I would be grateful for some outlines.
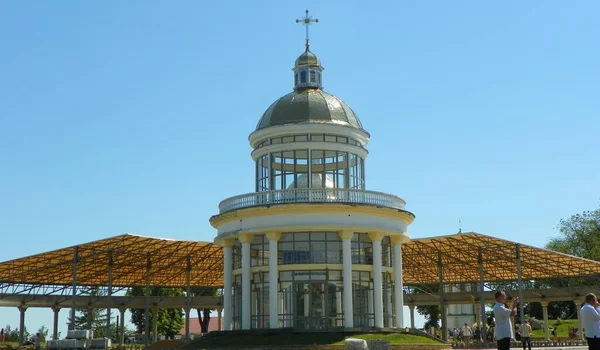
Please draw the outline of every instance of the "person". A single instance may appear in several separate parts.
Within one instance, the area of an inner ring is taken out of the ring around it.
[[[504,304],[506,297],[505,291],[497,291],[495,294],[495,298],[496,302],[493,308],[495,319],[494,335],[497,341],[497,346],[498,350],[509,350],[511,340],[513,337],[513,332],[510,318],[516,315],[515,309],[518,302],[518,297],[513,298],[510,308],[506,308]]]
[[[526,349],[527,346],[529,350],[531,350],[531,336],[532,328],[530,325],[528,320],[526,320],[520,327],[519,332],[521,336],[521,339],[523,350],[527,350]]]
[[[462,328],[463,340],[467,348],[469,347],[470,341],[473,334],[471,327],[466,323],[464,323],[464,325]]]
[[[37,333],[33,336],[33,340],[35,347],[36,350],[40,350],[40,342],[41,340],[40,333]]]
[[[580,310],[581,320],[581,324],[584,330],[585,337],[588,344],[589,350],[600,350],[600,306],[594,293],[586,294],[585,303]]]

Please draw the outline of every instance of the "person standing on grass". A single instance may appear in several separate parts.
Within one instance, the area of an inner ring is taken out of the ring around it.
[[[473,332],[470,326],[466,323],[464,323],[464,325],[462,329],[464,343],[467,348],[469,347],[471,338],[472,338]]]
[[[516,315],[515,309],[518,302],[518,297],[513,298],[510,308],[506,308],[504,304],[506,297],[505,291],[497,291],[495,294],[495,298],[496,302],[493,308],[495,319],[494,335],[497,341],[497,350],[509,350],[511,340],[513,337],[513,332],[510,318]]]
[[[529,323],[530,322],[526,320],[523,324],[522,323],[519,330],[521,337],[521,339],[523,350],[526,350],[526,347],[528,347],[528,350],[531,350],[531,336],[532,328]]]
[[[600,350],[600,306],[595,295],[591,293],[586,295],[585,300],[585,304],[580,308],[581,322],[589,350]]]

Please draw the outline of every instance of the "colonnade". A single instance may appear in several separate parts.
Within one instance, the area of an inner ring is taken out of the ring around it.
[[[118,325],[119,345],[123,346],[125,343],[124,333],[125,327],[125,313],[128,308],[118,308],[119,313]],[[22,345],[25,341],[24,337],[25,321],[26,311],[30,308],[23,305],[18,307],[20,313],[19,326],[19,344]],[[53,317],[52,340],[59,340],[59,335],[58,328],[60,307],[55,306],[51,307],[53,313]],[[153,317],[150,327],[152,330],[152,342],[156,342],[158,339],[157,324],[157,318]],[[184,308],[185,312],[185,319],[186,339],[189,339],[189,321],[192,308]],[[222,330],[222,321],[223,309],[218,307],[217,312],[218,331]],[[91,329],[93,320],[89,316],[95,308],[88,308],[87,329]],[[107,326],[108,333],[104,334],[110,334],[110,329],[111,323],[109,317],[107,320]],[[152,308],[152,311],[155,315],[160,308]],[[110,314],[110,308],[107,308],[107,314]]]
[[[352,259],[351,242],[355,232],[347,230],[337,231],[342,243],[342,258],[343,300],[344,328],[354,328],[353,302]],[[241,330],[247,330],[251,328],[251,255],[250,245],[254,238],[253,234],[242,233],[236,237],[241,244]],[[269,261],[268,265],[269,277],[269,328],[279,328],[280,303],[278,303],[279,284],[278,253],[278,245],[282,232],[266,232],[265,235],[269,243]],[[368,235],[372,242],[373,259],[372,266],[372,273],[374,300],[374,328],[384,328],[383,302],[382,253],[382,241],[385,236],[384,232],[369,232]],[[224,330],[231,330],[233,322],[232,306],[233,266],[233,246],[235,242],[234,238],[217,239],[217,243],[223,247],[224,265],[224,292],[223,296]],[[394,293],[395,304],[393,309],[396,316],[394,326],[398,328],[403,328],[403,323],[402,252],[401,245],[406,237],[400,235],[389,237],[393,248],[393,263],[395,284]]]

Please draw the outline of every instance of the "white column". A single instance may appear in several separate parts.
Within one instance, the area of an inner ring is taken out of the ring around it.
[[[224,330],[228,331],[232,330],[232,318],[233,314],[232,301],[232,282],[233,266],[232,247],[234,243],[234,239],[228,239],[224,240],[219,240],[215,243],[223,247],[224,269],[223,305],[223,312]]]
[[[353,315],[352,276],[351,242],[351,240],[354,234],[352,231],[340,231],[338,234],[342,241],[343,255],[343,298],[344,320],[344,328],[353,328],[353,321],[354,317]]]
[[[415,315],[414,313],[415,309],[415,305],[409,305],[410,315],[411,328],[415,328]]]
[[[217,310],[218,314],[218,331],[221,331],[222,329],[222,309],[219,309]]]
[[[391,236],[390,239],[393,246],[394,252],[393,262],[394,274],[394,312],[396,316],[396,322],[394,326],[397,328],[404,328],[403,307],[403,285],[402,262],[402,252],[401,245],[404,240],[404,236]]]
[[[369,236],[372,240],[373,252],[373,273],[374,295],[374,328],[383,328],[383,314],[382,291],[382,243],[383,233],[379,232],[369,232]]]
[[[242,245],[242,299],[241,316],[242,320],[241,325],[242,330],[247,330],[251,329],[251,272],[250,267],[251,263],[250,248],[250,244],[254,236],[247,234],[240,234],[238,238]]]
[[[585,333],[582,331],[584,327],[583,326],[581,316],[581,306],[584,301],[585,300],[574,300],[577,313],[578,326],[580,331],[578,332],[581,339],[585,339]]]
[[[393,317],[392,296],[392,291],[390,287],[389,286],[386,290],[386,296],[387,302],[386,300],[387,320],[387,327],[391,328],[391,327],[395,326],[393,324]]]
[[[549,333],[548,314],[548,302],[540,302],[543,311],[544,331],[544,336],[546,341],[548,341],[550,340]]]
[[[270,328],[279,328],[279,312],[278,305],[279,307],[278,296],[278,241],[281,236],[281,232],[270,232],[265,234],[269,242],[269,324]]]

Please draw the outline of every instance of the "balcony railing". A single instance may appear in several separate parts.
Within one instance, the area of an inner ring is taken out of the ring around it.
[[[219,204],[219,210],[221,214],[229,211],[258,206],[297,203],[332,203],[361,204],[377,206],[398,209],[405,209],[405,201],[397,196],[379,192],[351,189],[344,189],[330,188],[322,189],[296,189],[256,192],[237,196],[226,199]]]

